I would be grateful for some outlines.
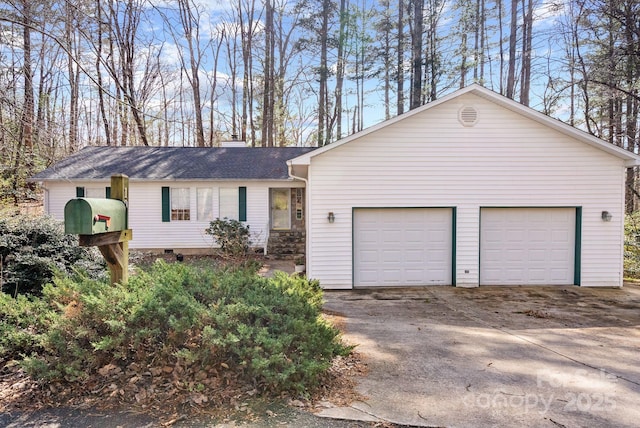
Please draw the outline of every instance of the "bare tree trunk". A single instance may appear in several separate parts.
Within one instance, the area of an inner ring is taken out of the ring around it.
[[[75,58],[71,55],[68,56],[67,63],[67,70],[69,82],[70,97],[69,102],[69,145],[73,153],[78,150],[79,95],[79,84],[80,74],[78,64],[79,58]],[[75,7],[67,4],[65,7],[66,11],[65,30],[65,40],[67,52],[71,54],[77,51],[74,32],[77,25],[77,20],[75,16]]]
[[[462,51],[461,53],[460,76],[460,82],[459,87],[463,89],[466,85],[467,63],[466,64],[467,58],[467,37],[466,28],[463,28],[463,30],[461,33],[461,47]]]
[[[532,38],[533,24],[533,0],[523,0],[523,51],[521,77],[521,87],[520,100],[521,104],[528,106],[529,102],[531,75]],[[526,9],[525,8],[525,3],[527,4]]]
[[[319,92],[318,119],[318,134],[317,139],[319,147],[326,145],[329,137],[326,135],[326,131],[328,95],[327,82],[328,84],[328,34],[330,6],[330,0],[323,0],[323,8],[321,16],[320,41]]]
[[[486,33],[486,9],[485,0],[479,0],[480,6],[478,23],[480,35],[480,44],[478,53],[480,65],[479,79],[479,83],[484,84],[485,72],[485,55]]]
[[[499,46],[499,54],[500,58],[499,71],[499,93],[504,95],[504,59],[503,36],[503,30],[502,17],[503,13],[502,0],[496,0],[498,10],[498,14]]]
[[[256,139],[253,112],[253,47],[254,25],[255,0],[246,0],[246,19],[243,9],[242,0],[238,0],[238,10],[242,45],[243,71],[242,119],[241,122],[241,139],[245,142],[249,138],[253,147],[256,145]],[[247,127],[249,130],[250,135],[248,138]]]
[[[274,34],[273,16],[274,14],[271,0],[265,0],[265,47],[263,79],[264,83],[263,88],[262,123],[262,147],[273,147],[273,114],[274,68],[273,61],[274,47],[273,40]]]
[[[439,26],[439,21],[446,3],[436,0],[429,0],[428,26],[427,31],[427,36],[428,46],[426,50],[427,54],[427,73],[430,80],[428,81],[429,91],[428,101],[432,101],[437,99],[437,91],[439,79],[441,72],[440,47],[438,30]]]
[[[404,0],[398,0],[398,26],[397,49],[397,115],[400,115],[404,113],[404,6],[405,8]]]
[[[208,146],[213,148],[216,137],[216,132],[215,119],[214,115],[215,111],[214,107],[217,97],[216,92],[217,88],[218,68],[220,51],[225,37],[225,30],[221,30],[217,37],[219,37],[216,45],[212,46],[213,62],[213,67],[210,88],[210,97],[209,101],[210,105],[209,116],[209,137]]]
[[[24,79],[24,103],[21,124],[21,138],[28,157],[33,149],[33,133],[34,111],[34,100],[33,75],[31,54],[31,31],[32,19],[31,4],[30,0],[23,0],[22,5],[23,20],[24,24],[23,29],[23,67],[22,67]]]
[[[146,125],[144,114],[136,96],[135,83],[136,75],[135,64],[136,60],[137,32],[141,16],[142,4],[137,0],[128,0],[124,6],[123,14],[119,16],[118,7],[122,5],[116,2],[109,4],[109,17],[111,36],[118,48],[119,66],[117,70],[113,65],[109,71],[133,117],[139,139],[145,147],[149,145],[146,133]],[[124,108],[121,112],[122,126],[122,136],[121,141],[122,145],[126,145],[129,139],[127,134],[128,128],[128,116]]]
[[[191,0],[178,0],[179,13],[183,31],[183,35],[187,43],[188,53],[189,57],[190,73],[185,73],[190,84],[194,101],[195,127],[196,141],[197,147],[205,147],[204,129],[203,125],[202,110],[201,92],[199,75],[201,58],[200,50],[198,45],[199,41],[199,18],[195,16],[191,4]]]
[[[336,77],[335,100],[335,113],[334,113],[336,124],[336,139],[342,139],[342,108],[343,88],[345,65],[345,45],[347,36],[346,29],[348,14],[347,4],[348,4],[346,0],[340,0],[339,15],[339,30],[337,52]]]
[[[390,71],[392,66],[390,57],[391,47],[391,38],[390,33],[391,29],[390,14],[390,2],[387,0],[385,5],[383,26],[384,32],[384,39],[383,44],[384,50],[382,53],[384,60],[384,93],[385,115],[385,120],[390,119],[391,85],[391,78]]]
[[[103,85],[101,66],[102,60],[103,36],[103,21],[101,0],[97,0],[96,8],[97,20],[97,51],[95,67],[96,65],[96,76],[98,89],[99,105],[100,114],[104,129],[106,144],[110,147],[112,144],[111,132],[109,122],[107,115],[105,101],[105,91]]]
[[[423,22],[424,0],[413,0],[413,10],[412,47],[412,71],[411,86],[410,109],[414,109],[418,107],[422,104],[422,49],[423,27]]]
[[[509,49],[508,75],[507,80],[506,96],[511,99],[514,99],[516,75],[516,52],[517,30],[517,12],[518,0],[511,0],[511,17],[510,26]]]

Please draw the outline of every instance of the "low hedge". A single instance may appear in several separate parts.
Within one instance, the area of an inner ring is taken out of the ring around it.
[[[132,277],[126,285],[112,285],[79,274],[55,277],[53,284],[45,286],[41,297],[15,299],[0,295],[0,360],[17,359],[31,376],[44,380],[82,382],[109,363],[124,367],[134,363],[146,367],[176,364],[204,370],[211,367],[224,367],[237,372],[238,377],[264,391],[276,392],[291,391],[303,392],[315,386],[335,356],[347,354],[349,349],[341,344],[338,331],[321,318],[322,292],[316,281],[280,273],[269,279],[260,277],[250,270],[218,270],[178,263],[170,264],[158,260],[151,268]]]

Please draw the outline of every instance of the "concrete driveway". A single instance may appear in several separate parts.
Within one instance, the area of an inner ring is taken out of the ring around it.
[[[484,287],[473,289],[443,287],[325,292],[326,310],[346,316],[346,337],[364,356],[370,372],[359,381],[357,389],[366,399],[345,408],[327,408],[319,414],[326,417],[390,422],[404,425],[450,427],[534,426],[539,427],[637,427],[640,423],[640,286],[627,284],[624,289],[593,289],[573,287]]]

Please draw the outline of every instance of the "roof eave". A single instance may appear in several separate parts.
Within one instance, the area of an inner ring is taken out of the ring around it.
[[[140,178],[130,177],[129,182],[156,182],[177,181],[186,182],[190,181],[223,182],[254,182],[275,181],[290,182],[296,180],[290,177],[282,178],[270,178],[268,177],[260,178],[181,178],[165,177],[167,178]],[[103,178],[88,178],[74,177],[72,178],[29,178],[28,181],[37,183],[66,181],[69,182],[76,182],[80,181],[85,182],[108,182],[111,177]]]

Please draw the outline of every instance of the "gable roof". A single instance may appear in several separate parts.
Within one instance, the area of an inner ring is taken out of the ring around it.
[[[83,180],[99,180],[108,179],[115,174],[125,174],[133,180],[290,180],[287,170],[287,160],[310,152],[314,148],[289,147],[259,148],[205,148],[183,147],[85,147],[78,152],[53,165],[45,170],[31,177],[30,181]]]
[[[486,99],[496,104],[582,142],[606,152],[624,160],[627,167],[640,166],[640,156],[603,140],[558,120],[553,118],[477,84],[473,84],[464,88],[398,116],[380,123],[328,145],[318,149],[311,153],[306,153],[287,162],[290,165],[309,165],[311,158],[365,136],[410,117],[424,112],[466,94],[472,94]]]

